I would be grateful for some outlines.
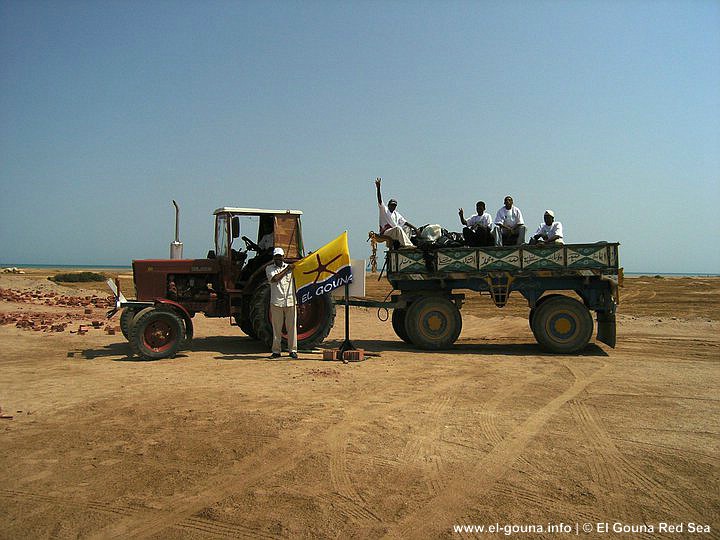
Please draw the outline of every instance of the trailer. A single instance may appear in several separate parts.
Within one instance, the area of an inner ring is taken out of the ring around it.
[[[387,278],[395,291],[388,306],[392,308],[392,325],[395,332],[403,341],[422,349],[442,349],[450,347],[457,339],[462,329],[461,309],[466,297],[465,291],[489,294],[496,307],[503,308],[515,290],[528,301],[528,319],[534,337],[545,350],[555,353],[577,353],[587,346],[594,332],[593,311],[597,322],[597,340],[614,348],[616,343],[616,312],[623,275],[618,256],[619,243],[598,242],[593,244],[553,244],[498,247],[467,247],[432,249],[391,249],[386,252]]]

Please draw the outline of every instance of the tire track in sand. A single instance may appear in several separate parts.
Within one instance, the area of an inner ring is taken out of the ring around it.
[[[572,414],[585,441],[589,447],[588,465],[592,479],[598,488],[595,492],[601,506],[601,515],[610,520],[622,522],[631,515],[624,494],[622,472],[620,467],[621,455],[604,430],[600,425],[593,411],[580,399],[573,399],[569,403]]]
[[[139,510],[134,508],[113,504],[96,501],[87,501],[74,497],[66,497],[38,494],[32,492],[2,489],[0,492],[0,497],[22,504],[29,502],[41,503],[45,503],[57,506],[66,506],[87,509],[97,512],[114,516],[119,516],[128,517],[136,514]]]
[[[451,380],[429,387],[423,387],[413,394],[396,401],[388,402],[385,408],[375,408],[370,415],[366,409],[362,410],[363,424],[367,425],[376,419],[384,417],[391,411],[402,410],[412,404],[417,405],[419,401],[426,399],[427,395],[438,396],[429,406],[428,412],[433,422],[433,435],[409,441],[402,454],[411,461],[421,460],[425,463],[430,461],[428,487],[434,493],[442,484],[443,466],[431,453],[428,445],[440,439],[440,432],[443,424],[439,421],[447,412],[454,399],[452,392],[443,394],[443,390],[451,390],[456,387],[456,382]],[[354,523],[381,522],[382,518],[376,514],[356,487],[347,469],[347,441],[349,433],[348,422],[329,429],[328,438],[330,449],[330,468],[331,480],[335,493],[322,497]],[[354,410],[353,415],[360,411]],[[396,463],[404,460],[399,458]],[[355,425],[351,421],[349,425]]]
[[[198,485],[196,494],[179,496],[167,503],[171,510],[143,509],[90,534],[86,538],[102,540],[109,538],[144,538],[156,535],[169,528],[181,525],[204,509],[233,493],[238,493],[264,479],[292,469],[303,455],[326,450],[328,445],[335,449],[344,448],[335,441],[344,441],[360,417],[365,424],[386,416],[390,412],[407,407],[425,396],[426,392],[439,392],[454,387],[455,380],[420,388],[415,392],[400,398],[384,407],[379,406],[369,411],[363,399],[349,399],[344,418],[319,434],[314,431],[307,431],[304,427],[286,431],[255,453],[244,458],[219,474],[207,478]],[[354,516],[356,520],[377,522],[382,520],[371,510],[365,507],[362,499],[346,473],[339,475],[349,497],[332,498],[336,508]],[[373,386],[375,392],[391,395],[395,389],[390,379],[386,384]],[[224,530],[237,529],[236,534],[241,537],[247,534],[247,528],[223,523]],[[297,433],[301,428],[305,433]]]
[[[465,476],[449,483],[445,490],[408,515],[388,530],[386,537],[393,538],[407,538],[422,530],[424,535],[435,536],[450,529],[454,521],[465,515],[464,507],[468,504],[477,504],[478,500],[489,493],[498,480],[502,478],[541,429],[567,402],[573,399],[610,369],[610,365],[604,365],[589,376],[578,378],[574,371],[570,370],[575,379],[568,389],[549,401],[515,429],[478,462],[474,469]]]

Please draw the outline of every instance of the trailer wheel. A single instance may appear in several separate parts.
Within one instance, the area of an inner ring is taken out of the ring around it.
[[[393,329],[398,337],[402,339],[405,343],[412,344],[405,327],[405,323],[407,312],[406,308],[398,308],[393,310],[392,315],[392,325]]]
[[[123,308],[120,318],[120,325],[122,333],[127,340],[131,339],[130,338],[130,330],[132,323],[133,319],[136,315],[136,311],[132,308]]]
[[[132,327],[130,343],[133,351],[140,356],[150,359],[160,359],[174,356],[181,346],[185,332],[182,319],[172,311],[147,308],[138,314]]]
[[[408,309],[405,318],[405,328],[409,338],[414,345],[423,349],[440,349],[449,347],[457,340],[462,328],[462,319],[459,311],[455,304],[445,297],[427,297],[415,301]]]
[[[580,351],[588,344],[593,332],[593,321],[589,310],[579,301],[569,297],[559,295],[549,299],[538,306],[532,320],[533,333],[541,346],[548,351],[556,353],[574,353]]]
[[[528,320],[530,328],[534,336],[536,331],[533,328],[533,322],[534,316],[538,309],[540,305],[549,299],[555,297],[560,297],[564,296],[559,294],[553,293],[555,294],[549,294],[541,297],[536,303],[535,307],[531,308],[529,313]],[[536,339],[537,341],[537,336],[535,336]]]
[[[326,338],[333,326],[336,312],[332,297],[328,294],[316,297],[312,301],[297,306],[297,330],[298,348],[311,349],[318,345]],[[269,282],[261,283],[251,297],[250,320],[258,339],[264,343],[269,349],[272,345],[273,335],[270,314],[270,291]],[[283,330],[283,346],[287,346],[287,336]]]

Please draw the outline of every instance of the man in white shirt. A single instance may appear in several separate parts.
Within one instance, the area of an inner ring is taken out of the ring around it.
[[[554,220],[555,216],[554,211],[547,209],[544,214],[544,223],[540,225],[533,236],[530,240],[529,244],[548,244],[553,243],[560,244],[564,244],[562,225],[559,221]]]
[[[383,204],[381,193],[381,179],[377,178],[375,182],[379,209],[379,233],[392,239],[400,247],[414,247],[405,229],[406,226],[411,230],[417,232],[417,228],[408,222],[400,213],[396,211],[397,203],[396,199],[390,199],[387,206]]]
[[[278,247],[273,249],[273,262],[266,266],[266,275],[270,285],[270,311],[273,333],[272,353],[270,358],[275,359],[281,357],[281,345],[283,322],[285,325],[288,336],[288,347],[291,358],[297,359],[297,336],[295,290],[292,272],[295,265],[284,263],[284,250]]]
[[[463,207],[459,209],[459,215],[461,223],[465,226],[463,230],[463,236],[468,246],[476,247],[493,246],[501,246],[500,230],[493,222],[492,217],[486,210],[486,205],[482,200],[476,203],[476,213],[467,220],[465,219]]]
[[[502,246],[519,245],[525,243],[525,234],[526,230],[520,209],[513,205],[513,198],[509,195],[504,198],[504,206],[497,211],[495,223],[501,230],[502,240]]]

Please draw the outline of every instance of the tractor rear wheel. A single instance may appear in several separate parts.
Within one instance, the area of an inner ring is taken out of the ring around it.
[[[446,297],[426,297],[415,301],[408,309],[405,318],[405,328],[409,338],[414,345],[423,349],[435,350],[449,347],[456,341],[460,334],[462,327],[462,319],[458,307]]]
[[[407,308],[398,308],[393,310],[392,315],[392,325],[393,329],[398,337],[404,341],[405,343],[412,344],[405,327],[405,321],[407,313]]]
[[[242,320],[239,315],[235,315],[234,319],[238,327],[248,336],[253,339],[257,339],[257,335],[254,330],[252,326],[252,322],[250,319]]]
[[[533,332],[539,344],[545,349],[551,352],[569,354],[577,352],[586,347],[593,333],[593,319],[587,307],[576,299],[560,295],[549,299],[537,307],[532,319],[532,326]]]
[[[299,349],[311,349],[320,344],[327,336],[334,325],[335,315],[335,306],[330,295],[326,294],[314,298],[312,301],[297,306],[297,336]],[[252,296],[250,310],[250,321],[258,339],[264,343],[269,349],[272,345],[273,334],[270,316],[270,287],[268,282],[260,284]],[[287,335],[283,328],[283,346],[287,346]]]
[[[133,352],[147,359],[160,359],[174,356],[181,347],[185,332],[183,321],[174,311],[147,308],[138,314],[133,323],[130,342]]]

